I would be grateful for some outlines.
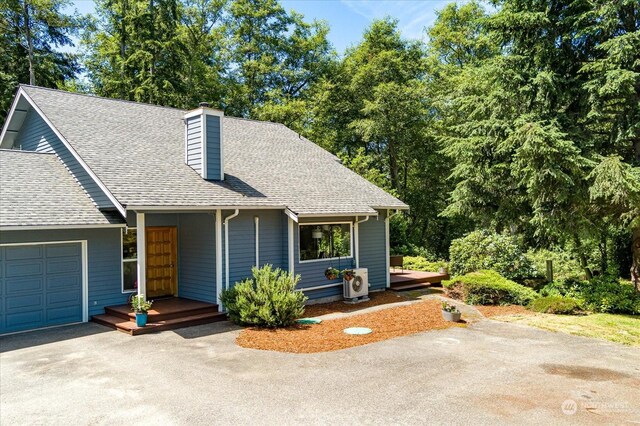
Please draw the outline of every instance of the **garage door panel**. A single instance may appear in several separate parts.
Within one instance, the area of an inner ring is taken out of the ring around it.
[[[47,317],[47,325],[55,325],[69,322],[73,322],[78,321],[78,317],[81,317],[82,314],[80,306],[76,305],[77,306],[69,306],[57,308],[49,308],[46,313]]]
[[[43,309],[44,295],[41,293],[37,294],[31,294],[20,296],[5,296],[6,313],[39,309]]]
[[[46,273],[49,274],[64,273],[68,273],[79,272],[81,268],[81,264],[79,259],[75,258],[60,258],[52,260],[48,259],[46,263]]]
[[[0,285],[0,333],[12,332],[82,321],[83,315],[82,251],[80,243],[65,243],[61,244],[44,244],[0,247]]]
[[[13,331],[25,330],[31,328],[41,327],[44,322],[43,310],[37,311],[27,311],[15,313],[6,313],[6,328]]]
[[[41,275],[44,271],[43,264],[43,260],[26,260],[14,261],[6,260],[6,277],[9,278],[29,276],[37,276]]]
[[[70,244],[64,244],[46,245],[46,258],[65,257],[79,257],[81,252],[79,244],[74,243]]]
[[[75,291],[81,290],[82,285],[81,280],[79,274],[58,274],[51,276],[47,276],[46,287],[46,291],[57,291],[67,289],[71,289]]]
[[[17,246],[7,247],[5,256],[7,261],[15,260],[38,259],[42,258],[43,254],[43,247],[40,245],[28,245],[26,246]]]
[[[25,293],[31,293],[43,290],[43,281],[42,276],[35,276],[37,277],[19,278],[10,278],[6,279],[6,292],[5,292],[7,296],[24,294]]]

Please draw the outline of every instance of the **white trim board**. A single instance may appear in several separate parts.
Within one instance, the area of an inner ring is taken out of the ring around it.
[[[113,228],[124,228],[127,226],[124,224],[108,224],[103,225],[71,225],[29,226],[0,226],[0,231],[19,231],[42,230],[56,230],[79,229],[90,229]]]
[[[63,241],[42,241],[34,242],[12,243],[0,243],[0,247],[30,246],[35,245],[67,244],[81,244],[81,259],[82,291],[82,322],[88,322],[88,300],[89,296],[88,269],[88,244],[87,240],[67,240]],[[31,331],[30,329],[25,331]]]

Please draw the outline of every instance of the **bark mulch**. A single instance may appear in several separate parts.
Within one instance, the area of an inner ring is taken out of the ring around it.
[[[250,328],[244,329],[237,338],[237,344],[243,347],[256,349],[295,353],[312,353],[333,351],[362,345],[425,331],[441,329],[457,326],[464,326],[464,323],[458,324],[444,321],[441,312],[441,302],[433,299],[406,306],[402,306],[369,313],[331,320],[325,320],[321,324],[307,325],[298,325],[288,328],[272,330],[268,329]],[[367,327],[373,330],[372,334],[355,336],[345,334],[343,330],[349,327]]]
[[[503,306],[485,305],[487,306],[480,305],[476,305],[475,308],[482,313],[485,317],[489,318],[498,316],[517,315],[533,315],[534,313],[528,310],[524,307],[519,305],[507,305]]]
[[[370,307],[399,302],[409,300],[396,292],[388,291],[382,292],[369,293],[370,301],[353,304],[348,304],[341,301],[323,304],[309,305],[305,307],[305,317],[314,317],[334,313],[344,313],[353,312]]]

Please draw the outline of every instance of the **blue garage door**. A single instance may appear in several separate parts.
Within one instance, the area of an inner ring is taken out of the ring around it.
[[[82,321],[82,259],[80,242],[59,244],[25,245],[0,247],[0,333],[12,332]]]

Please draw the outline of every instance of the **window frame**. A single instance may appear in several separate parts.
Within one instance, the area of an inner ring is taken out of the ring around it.
[[[137,227],[124,227],[121,232],[120,257],[121,263],[120,261],[121,267],[121,293],[124,294],[136,293],[138,289],[125,290],[124,287],[124,272],[125,274],[124,265],[125,262],[129,263],[136,262],[136,270],[138,261],[137,254],[135,259],[124,259],[124,255],[123,251],[124,247],[124,234],[132,230],[136,231],[136,242],[137,240]]]
[[[298,249],[298,263],[301,264],[321,262],[354,259],[354,238],[353,240],[354,232],[353,221],[330,221],[328,222],[312,222],[298,223],[297,243]],[[300,234],[301,236],[300,227],[303,226],[311,226],[334,225],[343,225],[348,223],[350,230],[350,247],[349,245],[350,252],[350,256],[332,257],[328,258],[314,259],[302,260],[301,255],[302,251],[300,245]]]

